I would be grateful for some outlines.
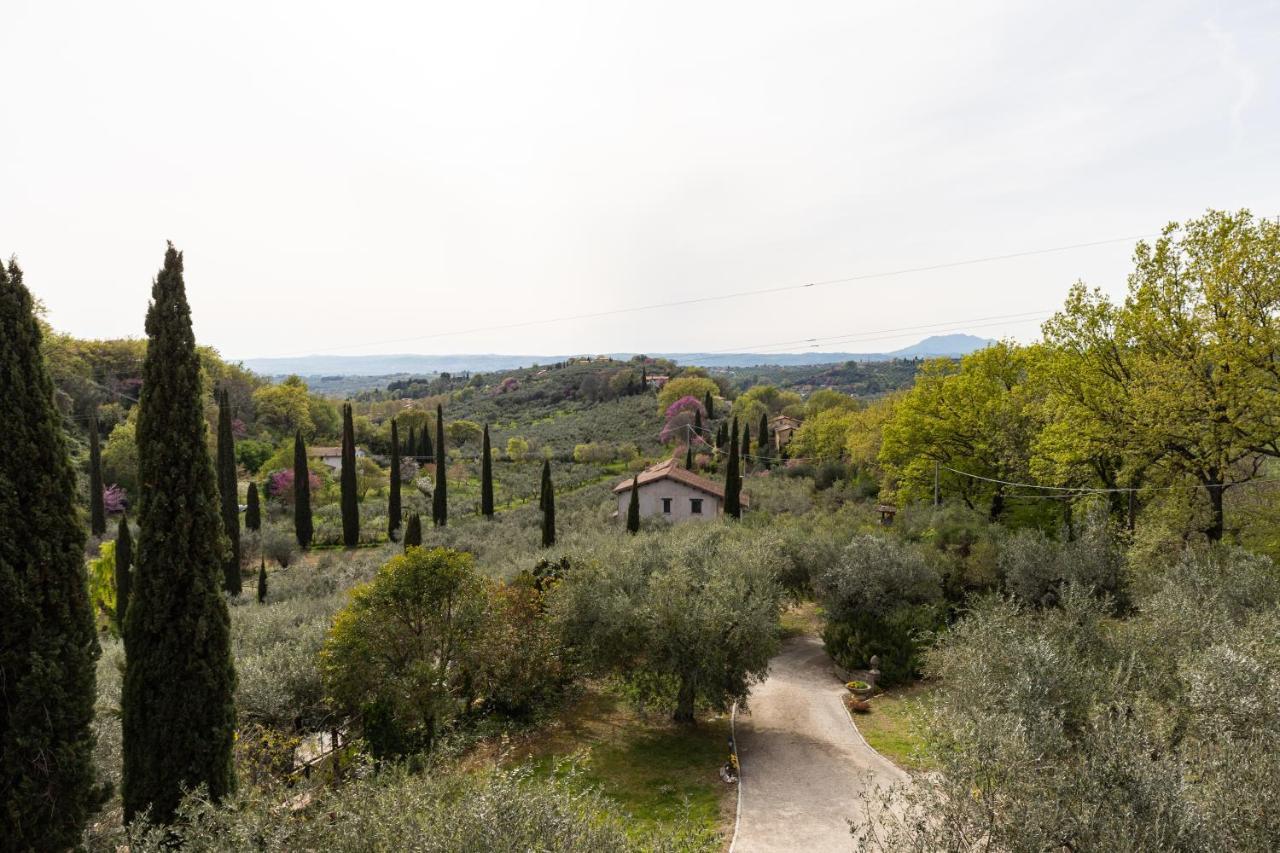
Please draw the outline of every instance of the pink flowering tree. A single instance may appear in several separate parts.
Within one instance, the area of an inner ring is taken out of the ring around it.
[[[671,403],[666,410],[664,426],[659,439],[664,443],[675,440],[684,443],[691,439],[694,447],[705,446],[707,443],[704,436],[694,431],[695,424],[700,418],[705,429],[707,417],[703,403],[693,396],[686,395]]]
[[[128,507],[128,501],[127,496],[123,488],[115,484],[112,484],[105,487],[103,491],[104,508],[107,514],[119,514],[125,512]]]
[[[290,469],[281,469],[269,474],[266,483],[266,489],[268,497],[285,502],[292,502],[294,494],[294,471]],[[315,473],[309,472],[309,482],[313,495],[320,490],[321,480]]]

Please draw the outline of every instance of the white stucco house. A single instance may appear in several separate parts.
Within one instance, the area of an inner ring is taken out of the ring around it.
[[[335,471],[340,471],[342,462],[342,450],[341,446],[330,447],[319,446],[308,448],[307,454],[309,459],[318,459]],[[356,458],[361,458],[367,455],[364,449],[357,447],[355,451]]]
[[[703,520],[716,518],[723,512],[724,492],[723,485],[679,466],[678,461],[673,458],[647,468],[634,478],[629,478],[617,484],[613,490],[618,502],[618,516],[625,520],[628,510],[634,482],[639,494],[639,510],[641,518],[660,517],[670,521]],[[745,493],[742,497],[742,506],[748,505]]]

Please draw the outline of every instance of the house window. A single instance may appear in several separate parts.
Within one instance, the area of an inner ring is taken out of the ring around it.
[[[696,515],[702,514],[703,508],[703,499],[699,498],[690,498],[690,510],[691,514]]]
[[[670,515],[672,511],[672,498],[664,497],[662,500],[662,510],[664,514]]]

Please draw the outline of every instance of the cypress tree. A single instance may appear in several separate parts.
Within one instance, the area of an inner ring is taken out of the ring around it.
[[[235,674],[230,645],[230,623],[220,567],[226,544],[219,515],[216,477],[206,442],[201,373],[183,280],[183,258],[170,243],[163,268],[154,281],[146,322],[148,338],[137,429],[141,491],[139,521],[141,530],[124,635],[126,663],[122,695],[123,773],[121,789],[126,822],[149,808],[152,821],[171,823],[184,790],[203,785],[215,802],[235,789],[232,749],[235,727]]]
[[[768,434],[768,422],[767,415],[762,412],[758,428],[757,437],[757,444],[759,460],[766,468],[770,467],[771,461],[772,448],[767,438]]]
[[[294,511],[296,539],[301,549],[309,549],[313,536],[313,522],[311,508],[309,470],[305,444],[300,429],[295,433],[294,466]]]
[[[432,440],[428,426],[424,423],[420,437],[420,448],[419,453],[421,457],[421,461],[424,465],[435,461],[434,456],[434,450]]]
[[[545,458],[542,473],[540,495],[540,505],[542,512],[542,548],[552,547],[556,541],[554,490],[551,477],[550,460]]]
[[[696,438],[702,439],[703,435],[703,424],[700,410],[695,410],[693,433]]]
[[[638,482],[638,474],[633,479],[626,520],[626,528],[631,534],[635,534],[639,531],[640,521],[639,505]]]
[[[744,423],[742,433],[741,455],[744,462],[748,460],[750,453],[751,437],[749,425]]]
[[[254,531],[259,531],[261,526],[261,515],[259,495],[256,482],[252,481],[248,485],[246,510],[245,515],[245,525],[247,529]]]
[[[741,484],[739,463],[737,420],[735,417],[729,432],[729,447],[727,459],[725,488],[724,511],[726,515],[736,519],[741,518],[741,509],[740,500]]]
[[[344,403],[343,410],[343,425],[340,480],[341,494],[341,506],[343,529],[343,543],[346,548],[355,548],[359,541],[359,510],[357,501],[356,462],[352,406]]]
[[[388,505],[388,538],[393,541],[401,525],[401,475],[400,452],[397,423],[394,417],[391,422],[391,440],[390,479]]]
[[[446,455],[442,407],[437,405],[437,415],[435,452],[436,474],[433,495],[433,524],[442,527],[447,525],[447,498]]]
[[[422,533],[421,518],[419,514],[414,513],[409,516],[407,523],[403,540],[403,545],[406,550],[410,547],[419,547],[422,543]]]
[[[268,592],[267,576],[265,566],[265,556],[261,556],[260,566],[257,583],[257,600],[259,604],[265,603]]]
[[[693,470],[693,462],[692,439],[687,443],[686,450],[685,466],[687,470]]]
[[[64,850],[79,846],[85,823],[104,798],[95,784],[92,723],[95,699],[95,662],[100,653],[88,594],[83,552],[85,536],[78,510],[76,479],[54,400],[54,389],[41,353],[41,331],[18,265],[11,260],[7,270],[0,263],[0,400],[5,401],[4,449],[0,456],[0,825],[4,826],[0,847],[9,850]]]
[[[413,426],[410,426],[407,439],[405,443],[404,454],[408,457],[417,460],[417,448],[415,430]]]
[[[223,527],[230,546],[223,560],[224,582],[227,593],[236,597],[243,590],[240,569],[240,538],[238,492],[238,480],[235,458],[229,397],[224,389],[218,395],[219,411],[217,437],[217,476]]]
[[[133,547],[131,533],[126,516],[122,515],[119,522],[115,548],[116,621],[117,631],[123,632],[131,589],[131,574]]]
[[[104,498],[104,487],[102,474],[99,427],[96,413],[91,416],[89,424],[89,448],[90,452],[89,489],[91,532],[96,537],[104,537],[106,530],[106,518]]]
[[[481,475],[481,514],[487,518],[492,518],[494,514],[494,502],[491,449],[488,423],[483,428],[482,446]]]
[[[715,416],[714,411],[714,399],[709,389],[707,390],[704,397],[704,405],[709,420],[714,420]]]

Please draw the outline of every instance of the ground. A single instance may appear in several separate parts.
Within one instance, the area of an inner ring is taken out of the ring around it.
[[[869,703],[871,710],[864,714],[855,714],[853,718],[859,731],[871,747],[903,769],[914,772],[932,769],[933,765],[924,748],[926,744],[914,715],[914,710],[936,686],[929,682],[918,682],[911,685],[893,688],[872,698]]]
[[[741,800],[738,829],[733,849],[738,853],[759,853],[763,851],[832,850],[849,849],[852,845],[848,821],[861,815],[859,794],[870,787],[906,781],[908,774],[871,749],[852,725],[842,703],[846,689],[836,676],[820,640],[806,634],[785,639],[781,653],[771,662],[769,678],[751,690],[748,713],[740,713],[736,722],[741,771]]]

